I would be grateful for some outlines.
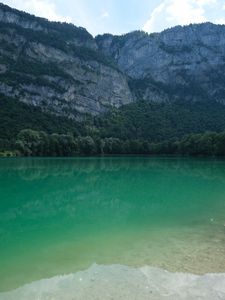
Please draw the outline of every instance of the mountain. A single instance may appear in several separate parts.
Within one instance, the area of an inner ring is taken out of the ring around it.
[[[48,21],[0,4],[0,145],[0,149],[14,149],[16,137],[26,136],[53,141],[52,149],[63,140],[67,141],[75,138],[73,145],[81,143],[81,148],[87,146],[93,155],[91,145],[95,144],[96,153],[101,153],[103,145],[107,145],[104,153],[112,154],[119,144],[124,149],[135,149],[137,154],[141,142],[159,143],[167,141],[175,142],[188,134],[196,134],[208,131],[221,132],[225,130],[225,26],[208,23],[171,28],[160,33],[148,34],[140,30],[119,36],[108,34],[100,35],[94,38],[83,28],[70,24]],[[119,150],[128,154],[134,150]],[[89,137],[81,142],[78,137]],[[142,143],[141,153],[146,153]],[[50,150],[41,153],[52,154]],[[204,139],[209,138],[206,133]],[[55,133],[59,134],[57,139]]]
[[[198,101],[213,100],[219,102],[225,103],[225,26],[208,23],[192,25],[182,27],[179,26],[166,30],[161,33],[148,34],[143,32],[134,32],[121,36],[114,36],[107,34],[96,38],[99,48],[103,54],[113,59],[123,73],[130,77],[130,86],[134,94],[139,99],[159,102],[172,101],[179,99],[190,101]]]
[[[127,82],[126,76],[121,73],[111,60],[99,53],[97,44],[93,37],[84,29],[70,24],[52,22],[12,9],[0,3],[0,92],[15,99],[28,104],[41,107],[45,111],[73,118],[77,116],[77,112],[82,112],[94,114],[104,112],[111,105],[117,107],[131,102],[133,98]]]
[[[200,101],[213,100],[224,104],[225,88],[225,26],[208,23],[181,27],[181,26],[166,30],[161,33],[149,34],[139,31],[120,36],[115,36],[107,34],[94,38],[83,28],[77,27],[71,24],[52,22],[25,13],[0,4],[0,93],[25,103],[40,107],[45,111],[72,118],[77,118],[78,113],[86,113],[97,114],[107,111],[109,107],[119,107],[137,100],[145,100],[159,102],[164,102],[180,100],[187,101]]]

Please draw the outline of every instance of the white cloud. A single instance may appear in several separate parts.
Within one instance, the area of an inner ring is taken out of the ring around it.
[[[101,16],[101,18],[108,18],[109,16],[109,12],[107,11],[102,11]]]
[[[225,18],[219,18],[221,19],[216,19],[215,22],[217,24],[225,24]]]
[[[207,21],[205,13],[205,8],[210,5],[215,4],[218,0],[163,0],[159,6],[154,9],[148,21],[144,25],[143,30],[149,32],[160,31],[166,28],[171,27],[177,25],[187,25],[191,23],[199,23]]]
[[[67,16],[63,16],[57,13],[55,4],[50,0],[11,0],[7,1],[3,1],[7,4],[15,8],[28,12],[37,16],[49,19],[50,21],[54,21],[69,22],[67,23],[73,22],[71,18]]]

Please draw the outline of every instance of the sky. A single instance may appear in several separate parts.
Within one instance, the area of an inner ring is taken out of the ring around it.
[[[72,23],[78,26],[85,27],[93,36],[104,33],[121,34],[136,30],[143,30],[147,32],[159,32],[165,29],[178,25],[187,25],[191,23],[200,23],[209,21],[218,24],[225,24],[225,0],[2,0],[3,3],[10,6],[53,21],[58,21]]]

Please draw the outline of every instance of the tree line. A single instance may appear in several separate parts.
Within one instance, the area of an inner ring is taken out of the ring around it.
[[[80,121],[67,119],[66,117],[60,117],[44,112],[39,108],[30,106],[10,98],[0,95],[0,117],[1,121],[0,132],[0,156],[15,154],[27,156],[63,156],[86,155],[139,154],[169,154],[206,155],[224,155],[224,150],[225,106],[221,104],[209,102],[199,103],[195,102],[185,103],[181,102],[171,103],[153,103],[145,101],[140,101],[115,109],[115,108],[100,116],[78,115]]]
[[[147,140],[140,140],[136,139],[132,140],[124,140],[117,138],[94,138],[90,136],[82,136],[76,137],[72,134],[48,134],[42,131],[37,131],[29,129],[20,131],[13,146],[13,149],[17,155],[24,156],[62,156],[60,157],[85,155],[89,156],[94,155],[118,155],[122,154],[159,155],[167,154],[176,155],[198,155],[221,156],[225,155],[225,131],[221,133],[209,132],[202,134],[194,134],[188,135],[179,140],[172,140],[159,143],[152,143]]]

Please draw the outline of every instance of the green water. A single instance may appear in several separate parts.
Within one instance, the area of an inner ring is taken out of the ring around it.
[[[134,158],[102,158],[60,159],[0,159],[0,291],[10,290],[33,281],[62,274],[67,274],[86,269],[94,263],[103,264],[121,264],[133,266],[151,265],[169,270],[196,273],[225,272],[225,160],[176,158]]]

